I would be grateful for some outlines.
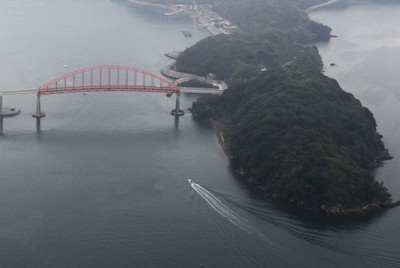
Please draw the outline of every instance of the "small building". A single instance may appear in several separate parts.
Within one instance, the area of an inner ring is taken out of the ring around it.
[[[216,77],[217,76],[213,73],[208,73],[206,77],[206,79],[215,79]]]

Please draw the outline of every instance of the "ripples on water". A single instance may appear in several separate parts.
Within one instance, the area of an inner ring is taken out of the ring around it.
[[[348,267],[359,267],[357,263],[363,263],[368,267],[368,265],[383,267],[397,267],[400,260],[397,250],[396,243],[393,244],[387,241],[391,234],[386,230],[370,231],[364,239],[371,242],[363,243],[348,244],[343,242],[361,233],[365,232],[369,225],[379,222],[379,215],[363,217],[352,217],[337,219],[328,219],[322,216],[320,218],[313,215],[306,216],[299,214],[299,218],[287,215],[285,208],[277,210],[271,206],[248,200],[244,202],[241,199],[239,202],[232,196],[209,189],[208,191],[225,202],[230,209],[236,208],[240,215],[246,215],[248,222],[257,223],[258,233],[267,238],[270,233],[264,228],[265,224],[276,227],[279,232],[285,231],[295,238],[305,242],[303,246],[310,245],[314,245],[316,252],[324,249],[338,256],[345,256],[353,260],[346,263]],[[275,256],[278,258],[283,255],[298,261],[301,267],[313,267],[322,261],[312,257],[308,258],[303,255],[290,246],[288,246],[290,240],[286,236],[283,244],[274,239],[272,240],[268,239],[268,246],[269,250],[275,250]],[[387,245],[385,251],[379,248],[383,244]],[[322,257],[326,253],[322,253]],[[291,213],[289,208],[288,213]]]
[[[219,214],[225,218],[230,222],[249,234],[260,234],[255,227],[251,225],[248,221],[242,218],[236,214],[231,210],[223,204],[221,202],[218,198],[201,186],[195,183],[191,183],[191,187],[209,204],[212,209],[213,209]]]

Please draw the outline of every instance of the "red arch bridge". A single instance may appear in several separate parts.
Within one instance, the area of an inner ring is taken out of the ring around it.
[[[32,116],[39,118],[44,117],[45,113],[41,109],[40,97],[44,95],[84,92],[108,92],[112,91],[129,92],[150,92],[163,93],[169,96],[176,93],[176,103],[175,108],[171,112],[172,115],[179,116],[183,115],[184,111],[180,109],[180,90],[178,86],[171,82],[161,77],[137,68],[114,65],[107,65],[105,66],[97,66],[89,67],[74,71],[59,77],[39,87],[37,91],[37,107]]]

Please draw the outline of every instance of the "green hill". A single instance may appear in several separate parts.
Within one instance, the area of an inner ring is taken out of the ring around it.
[[[293,38],[283,32],[270,30],[272,31],[258,34],[248,33],[235,33],[228,35],[220,35],[207,38],[200,41],[195,45],[183,52],[176,62],[176,66],[179,71],[205,76],[208,73],[215,73],[218,79],[225,80],[229,80],[246,79],[258,74],[260,70],[260,65],[271,67],[279,66],[283,63],[292,60],[300,51],[300,47],[294,42]]]
[[[220,35],[207,38],[184,51],[177,60],[176,67],[178,71],[193,73],[199,75],[204,75],[208,73],[215,73],[218,79],[227,81],[232,84],[239,80],[248,79],[257,75],[262,67],[273,68],[292,60],[301,52],[304,44],[319,40],[329,40],[331,28],[310,20],[307,14],[294,5],[293,1],[277,0],[253,0],[249,1],[215,0],[212,8],[226,18],[232,21],[240,27],[241,31],[228,35]]]
[[[334,214],[361,213],[372,208],[390,206],[390,195],[384,186],[373,179],[372,171],[377,165],[377,158],[386,152],[380,136],[376,131],[376,123],[371,112],[350,94],[343,91],[336,81],[323,75],[319,71],[320,66],[317,50],[311,49],[290,67],[270,70],[245,83],[234,85],[221,96],[202,98],[193,104],[193,113],[196,118],[214,118],[222,123],[225,140],[234,167],[261,191],[271,198],[285,201],[303,207]],[[309,60],[314,57],[314,61]]]
[[[234,169],[256,188],[270,198],[287,202],[302,207],[331,214],[358,214],[395,205],[384,185],[373,180],[373,171],[379,163],[379,158],[388,153],[376,131],[376,123],[372,113],[350,94],[343,91],[336,81],[321,74],[322,62],[317,49],[307,46],[310,42],[330,39],[331,29],[310,19],[303,9],[323,1],[311,0],[211,0],[214,10],[240,27],[241,31],[232,34],[209,37],[188,48],[178,57],[176,68],[180,71],[203,75],[214,72],[217,78],[228,82],[230,86],[221,96],[200,97],[193,105],[193,116],[198,119],[212,118],[220,123],[228,152]]]

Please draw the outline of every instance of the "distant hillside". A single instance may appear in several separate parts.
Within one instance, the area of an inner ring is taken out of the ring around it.
[[[309,19],[308,15],[301,10],[324,1],[319,0],[230,0],[199,0],[195,1],[189,0],[147,0],[141,2],[147,2],[163,4],[187,4],[191,5],[195,2],[197,4],[204,4],[211,3],[214,10],[226,18],[232,21],[247,33],[263,31],[270,29],[278,29],[287,31],[295,37],[297,41],[302,42],[312,41],[316,39],[328,39],[331,29]]]
[[[236,32],[230,35],[221,35],[205,39],[184,51],[177,60],[176,66],[179,71],[193,73],[199,75],[204,75],[208,73],[216,73],[217,79],[226,80],[231,84],[238,80],[248,79],[257,75],[262,68],[269,68],[278,66],[294,59],[302,49],[302,44],[318,40],[329,40],[331,29],[328,27],[309,19],[308,15],[288,1],[280,0],[257,0],[247,1],[217,0],[213,6],[216,11],[239,26],[242,32]]]
[[[218,79],[227,80],[233,83],[234,81],[252,77],[258,74],[262,67],[275,67],[293,59],[300,52],[300,48],[291,36],[282,32],[272,31],[257,34],[249,33],[234,33],[230,35],[219,35],[214,37],[210,37],[200,41],[195,45],[183,52],[176,62],[177,69],[183,72],[194,73],[198,75],[205,75],[208,73],[215,73]]]
[[[313,5],[319,4],[327,1],[325,0],[286,0],[289,2],[298,7],[305,9]],[[144,0],[144,2],[156,3],[161,4],[182,4],[191,5],[193,4],[193,0]],[[222,1],[218,0],[195,0],[196,4],[217,4]],[[242,0],[230,0],[231,3],[243,1],[244,2],[246,2]],[[247,0],[245,1],[252,4],[252,0]],[[261,2],[268,2],[271,0],[265,0]]]
[[[199,98],[193,105],[193,116],[198,120],[211,118],[217,121],[224,137],[226,150],[231,157],[232,166],[244,180],[250,183],[269,198],[284,201],[301,207],[336,215],[347,214],[358,214],[395,205],[384,185],[373,180],[373,170],[387,152],[376,129],[376,123],[372,113],[350,94],[343,91],[336,81],[321,74],[322,62],[316,48],[309,47],[308,43],[319,40],[329,40],[331,29],[310,19],[303,10],[324,1],[313,0],[213,0],[213,8],[224,17],[238,25],[241,31],[226,35],[212,36],[185,50],[177,59],[176,68],[180,71],[203,75],[212,72],[219,79],[227,81],[230,86],[221,96],[208,96]]]
[[[307,14],[300,10],[297,6],[292,3],[298,1],[272,0],[256,0],[246,1],[218,0],[214,5],[214,9],[223,16],[237,24],[242,29],[246,32],[259,32],[271,28],[275,30],[278,29],[282,31],[286,31],[294,37],[296,41],[302,43],[316,40],[329,39],[331,29],[328,27],[316,22],[310,20]]]

